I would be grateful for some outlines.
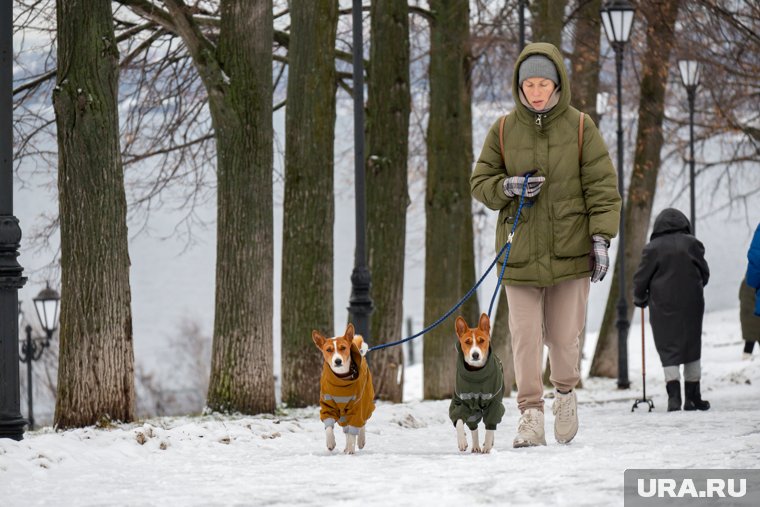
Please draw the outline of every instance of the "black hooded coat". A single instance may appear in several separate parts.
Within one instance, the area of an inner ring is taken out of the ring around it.
[[[708,283],[709,269],[704,257],[705,250],[703,244],[692,235],[689,221],[683,213],[675,209],[669,208],[662,211],[656,219],[650,241],[644,248],[641,260],[633,279],[635,305],[641,307],[650,306],[650,321],[653,331],[655,343],[663,366],[670,366],[688,363],[701,358],[701,340],[704,305],[703,287]]]

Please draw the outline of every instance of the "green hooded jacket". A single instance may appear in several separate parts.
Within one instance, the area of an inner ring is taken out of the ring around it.
[[[570,106],[570,85],[560,52],[550,43],[533,43],[525,47],[515,64],[513,86],[516,108],[506,118],[503,137],[506,163],[501,154],[498,119],[490,129],[470,180],[472,196],[490,209],[499,211],[496,235],[496,252],[504,245],[513,225],[520,197],[506,197],[502,184],[507,176],[520,176],[532,171],[547,178],[531,205],[523,207],[515,233],[504,276],[504,283],[510,285],[552,286],[564,280],[588,277],[591,273],[590,255],[593,235],[600,235],[608,241],[617,234],[620,217],[621,200],[617,187],[617,176],[604,141],[592,120],[586,115],[584,122],[582,152],[579,163],[579,133],[580,111]],[[529,55],[542,54],[554,62],[559,75],[558,101],[554,107],[543,113],[532,112],[521,100],[518,79],[519,66]]]
[[[471,430],[475,429],[482,418],[487,429],[494,430],[501,421],[505,411],[502,401],[504,384],[502,363],[493,351],[489,349],[489,356],[483,368],[472,371],[467,369],[461,346],[457,340],[456,345],[457,353],[457,366],[455,392],[450,404],[449,413],[450,418],[455,426],[459,419],[463,420]]]

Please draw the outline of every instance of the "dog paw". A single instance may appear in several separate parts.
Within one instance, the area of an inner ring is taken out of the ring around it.
[[[467,450],[468,446],[466,437],[465,435],[463,422],[461,419],[457,421],[456,426],[457,440],[459,451],[463,452]]]
[[[326,431],[326,442],[327,448],[330,452],[331,451],[336,447],[336,442],[334,434],[332,428],[328,428]]]
[[[483,453],[490,453],[491,449],[493,448],[494,442],[494,430],[487,430],[486,433],[485,441],[483,447]]]
[[[483,451],[480,446],[476,444],[477,445],[474,445],[471,452],[474,453],[482,453]]]
[[[357,444],[359,449],[363,449],[366,443],[366,433],[364,427],[362,427],[358,436],[357,440]]]

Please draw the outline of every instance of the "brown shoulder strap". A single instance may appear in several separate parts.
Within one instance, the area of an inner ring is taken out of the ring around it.
[[[499,137],[500,147],[502,159],[506,166],[506,162],[504,148],[504,141],[503,134],[506,117],[506,115],[505,115],[501,118],[499,128]]]
[[[579,125],[578,146],[579,160],[579,164],[582,164],[583,140],[584,126],[584,122],[585,114],[581,111]]]

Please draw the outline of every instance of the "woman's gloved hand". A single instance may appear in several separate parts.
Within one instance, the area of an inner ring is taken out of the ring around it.
[[[522,195],[522,191],[526,178],[523,176],[513,176],[505,178],[503,185],[504,194],[508,197],[513,197]],[[541,187],[545,181],[545,177],[541,176],[529,176],[525,193],[525,197],[535,197],[540,191]]]
[[[608,270],[609,264],[608,248],[609,244],[605,238],[599,235],[593,235],[592,238],[593,242],[591,255],[593,262],[593,269],[591,279],[592,282],[599,282],[604,278]]]

